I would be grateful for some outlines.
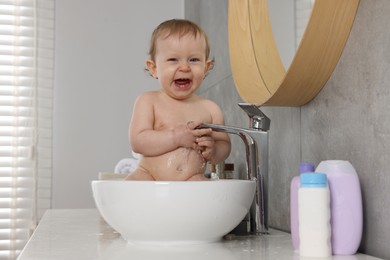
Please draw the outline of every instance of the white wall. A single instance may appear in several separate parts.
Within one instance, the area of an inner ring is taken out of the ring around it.
[[[98,172],[108,171],[112,172],[116,163],[121,159],[129,156],[131,151],[128,141],[127,132],[134,100],[141,92],[157,88],[157,83],[144,72],[144,63],[147,56],[150,35],[154,28],[163,20],[174,18],[182,18],[184,14],[184,0],[170,0],[166,1],[146,0],[139,1],[119,0],[112,1],[96,0],[56,0],[56,25],[54,111],[54,127],[53,175],[52,208],[75,208],[94,207],[90,185],[91,180],[96,179]]]

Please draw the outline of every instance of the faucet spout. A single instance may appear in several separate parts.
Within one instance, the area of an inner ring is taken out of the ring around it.
[[[196,128],[209,128],[217,132],[221,132],[238,135],[244,143],[246,148],[247,180],[256,180],[256,195],[250,211],[248,215],[249,221],[249,234],[261,234],[268,233],[268,176],[267,172],[268,158],[268,137],[267,132],[259,129],[251,129],[222,125],[203,123]],[[259,158],[259,151],[262,159],[261,162],[266,167],[260,167]],[[259,150],[258,148],[258,145],[262,145]],[[260,169],[266,169],[265,172]]]
[[[239,136],[245,144],[246,150],[247,174],[247,179],[250,180],[257,178],[256,170],[257,166],[257,159],[256,157],[257,153],[257,149],[255,140],[250,134],[251,130],[237,127],[221,125],[204,123],[196,127],[200,129],[203,128],[209,128],[216,132],[222,132],[230,134],[234,134]]]

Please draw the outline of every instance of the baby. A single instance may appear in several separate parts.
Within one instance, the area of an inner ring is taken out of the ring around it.
[[[139,96],[134,104],[133,113],[129,129],[129,136],[133,151],[142,155],[139,161],[137,169],[126,177],[127,180],[163,180],[167,181],[206,180],[204,176],[207,162],[217,165],[228,157],[231,147],[230,140],[227,134],[214,132],[210,129],[195,129],[202,123],[224,124],[223,113],[216,103],[198,96],[194,93],[200,86],[208,72],[213,66],[213,61],[208,59],[210,50],[208,40],[204,31],[194,23],[187,20],[175,19],[163,22],[155,29],[152,35],[149,53],[150,57],[146,62],[147,69],[152,76],[159,81],[161,86],[159,90],[147,92]]]

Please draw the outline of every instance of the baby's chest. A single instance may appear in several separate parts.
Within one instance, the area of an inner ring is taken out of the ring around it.
[[[205,109],[201,107],[197,107],[185,106],[178,107],[160,106],[155,111],[155,116],[156,122],[160,121],[160,122],[171,125],[175,125],[185,123],[189,121],[209,121],[210,117],[209,112]]]

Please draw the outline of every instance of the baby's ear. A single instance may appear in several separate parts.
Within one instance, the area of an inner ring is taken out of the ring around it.
[[[148,59],[147,61],[146,59],[146,67],[149,72],[151,75],[152,76],[157,79],[157,75],[155,62],[152,60]]]
[[[207,60],[206,63],[205,73],[203,74],[205,74],[204,78],[206,78],[210,70],[212,70],[214,66],[214,59],[210,60]]]
[[[213,69],[214,65],[214,59],[210,59],[212,60],[207,60],[206,63],[206,74],[211,70]]]

